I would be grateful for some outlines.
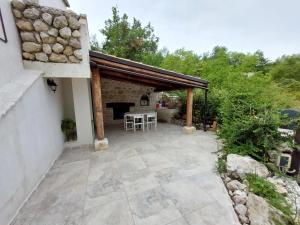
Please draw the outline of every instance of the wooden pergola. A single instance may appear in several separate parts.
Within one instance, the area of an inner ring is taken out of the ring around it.
[[[184,89],[187,89],[187,108],[186,127],[192,127],[193,94],[193,88],[202,88],[205,92],[205,113],[207,110],[208,81],[195,77],[155,67],[132,61],[117,57],[94,51],[90,51],[90,63],[92,74],[92,90],[96,133],[96,137],[99,141],[104,139],[104,133],[103,112],[101,90],[101,78],[105,78],[120,81],[124,81],[147,86],[154,87],[156,92]],[[204,129],[206,129],[206,119],[204,119]]]

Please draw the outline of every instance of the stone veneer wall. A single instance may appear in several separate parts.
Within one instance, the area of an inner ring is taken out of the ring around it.
[[[61,63],[80,63],[82,60],[80,37],[80,19],[86,19],[85,15],[78,15],[70,10],[65,11],[53,8],[40,6],[36,0],[24,0],[24,2],[20,0],[12,0],[12,10],[20,36],[22,44],[22,53],[23,59],[35,61]]]
[[[117,81],[103,78],[101,81],[102,95],[102,99],[104,119],[104,124],[107,125],[114,124],[118,124],[123,122],[123,120],[113,120],[113,108],[106,108],[106,103],[121,102],[128,102],[136,104],[134,107],[130,107],[130,112],[136,111],[141,112],[154,110],[156,101],[156,95],[154,92],[154,88],[141,85],[138,85],[126,82]],[[145,93],[150,92],[150,102],[149,106],[140,106],[140,99]]]

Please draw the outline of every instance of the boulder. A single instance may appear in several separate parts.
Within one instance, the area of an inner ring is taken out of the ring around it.
[[[283,180],[277,177],[271,177],[267,178],[268,181],[272,183],[275,187],[277,192],[278,192],[284,195],[288,195],[286,194],[288,193],[286,188],[285,187],[286,185]]]
[[[40,33],[35,32],[34,35],[37,42],[40,43],[42,42],[41,38],[39,34]]]
[[[18,0],[12,0],[11,3],[13,7],[14,8],[19,10],[22,11],[24,10],[26,6],[25,5],[22,1]]]
[[[31,6],[38,6],[39,4],[38,5],[39,1],[40,0],[23,0],[26,5]]]
[[[238,214],[238,215],[245,216],[246,216],[247,211],[247,207],[245,205],[241,204],[238,204],[234,207],[235,209]]]
[[[57,37],[58,35],[58,29],[54,28],[50,28],[48,32],[48,34],[54,37]]]
[[[63,54],[69,56],[73,54],[73,48],[70,46],[66,46],[64,52],[63,50]]]
[[[71,29],[69,27],[65,27],[61,29],[60,28],[59,33],[62,38],[69,39],[71,37],[72,33]]]
[[[69,27],[73,29],[79,29],[80,28],[80,24],[78,20],[78,19],[73,16],[70,16],[68,19]]]
[[[60,63],[66,63],[68,60],[66,56],[62,54],[59,54],[53,53],[49,56],[51,57],[49,58],[51,62]]]
[[[40,14],[40,11],[38,9],[34,8],[28,8],[24,10],[23,14],[25,18],[31,19],[35,19],[39,18]]]
[[[76,57],[77,58],[80,60],[82,60],[82,55],[81,50],[76,50],[75,49],[74,54]]]
[[[36,60],[44,62],[47,62],[48,60],[48,56],[43,52],[39,52],[41,53],[36,53],[35,56]]]
[[[33,30],[33,26],[32,25],[29,21],[23,20],[18,20],[16,24],[19,29],[23,31],[31,31]]]
[[[59,44],[60,43],[55,43],[52,47],[53,52],[58,53],[59,53],[63,52],[64,48],[63,45]]]
[[[81,35],[79,31],[78,30],[74,30],[72,33],[72,36],[76,38],[79,38]]]
[[[35,33],[29,32],[20,32],[20,35],[23,42],[35,42],[36,40],[34,34]]]
[[[81,44],[78,40],[78,39],[72,37],[71,39],[70,37],[69,45],[76,49],[80,49],[81,48]]]
[[[43,13],[42,15],[42,19],[49,25],[51,25],[53,20],[53,16],[51,14],[47,13]]]
[[[60,29],[64,27],[67,27],[68,25],[67,18],[64,16],[58,16],[54,18],[53,25],[55,28],[59,28]]]
[[[68,45],[69,42],[66,40],[60,37],[57,37],[57,42],[63,45]]]
[[[48,44],[54,44],[56,42],[56,38],[51,36],[47,33],[45,32],[41,32],[40,35],[41,38],[43,43]]]
[[[291,224],[287,222],[288,220],[285,215],[284,215],[278,210],[273,207],[267,203],[265,199],[252,193],[249,193],[248,198],[247,204],[248,210],[248,216],[251,225],[275,225],[274,221],[275,219],[278,223],[275,224]]]
[[[246,185],[241,183],[237,180],[233,180],[229,182],[226,184],[226,186],[228,189],[228,190],[233,192],[237,190],[242,190],[246,189]]]
[[[247,216],[239,215],[239,218],[243,225],[245,224],[249,224],[249,218],[248,220]]]
[[[35,60],[35,58],[34,54],[29,53],[27,52],[23,52],[23,54],[22,54],[24,59],[29,60]]]
[[[48,44],[43,44],[42,46],[43,52],[47,54],[51,54],[52,53],[52,49],[50,45]]]
[[[75,56],[71,55],[70,57],[69,55],[69,61],[72,63],[80,63],[80,59],[79,61]]]
[[[232,198],[233,202],[237,205],[238,204],[246,204],[247,200],[247,196],[234,195]]]
[[[13,9],[13,13],[16,18],[22,18],[23,16],[21,11],[17,9]]]
[[[243,177],[247,174],[256,174],[261,177],[266,177],[270,174],[267,168],[264,164],[260,163],[257,161],[248,156],[242,156],[235,154],[229,154],[227,157],[227,161],[226,163],[227,167],[227,171],[232,174],[239,177]]]
[[[22,45],[23,51],[30,53],[39,52],[40,52],[42,47],[41,45],[34,42],[24,42]]]
[[[33,24],[34,28],[37,32],[48,31],[49,27],[47,24],[40,20],[36,20]]]

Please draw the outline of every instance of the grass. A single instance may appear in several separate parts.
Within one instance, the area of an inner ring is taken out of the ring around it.
[[[220,174],[225,173],[227,172],[226,163],[225,159],[221,158],[218,158],[217,165],[217,169]]]
[[[249,187],[251,192],[255,193],[257,195],[262,197],[268,201],[270,205],[271,205],[282,212],[285,215],[290,218],[292,218],[293,214],[291,206],[290,206],[286,200],[283,195],[277,192],[274,185],[268,181],[263,178],[259,177],[258,176],[253,174],[249,174],[246,178],[249,183]]]

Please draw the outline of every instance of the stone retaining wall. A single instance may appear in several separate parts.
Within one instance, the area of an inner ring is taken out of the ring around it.
[[[58,9],[48,7],[40,6],[36,0],[24,0],[24,2],[20,0],[12,0],[12,10],[20,36],[22,45],[22,53],[23,59],[35,61],[61,63],[80,63],[82,59],[80,36],[80,29],[81,25],[80,20],[86,20],[85,15],[78,15],[69,10],[65,11]]]

